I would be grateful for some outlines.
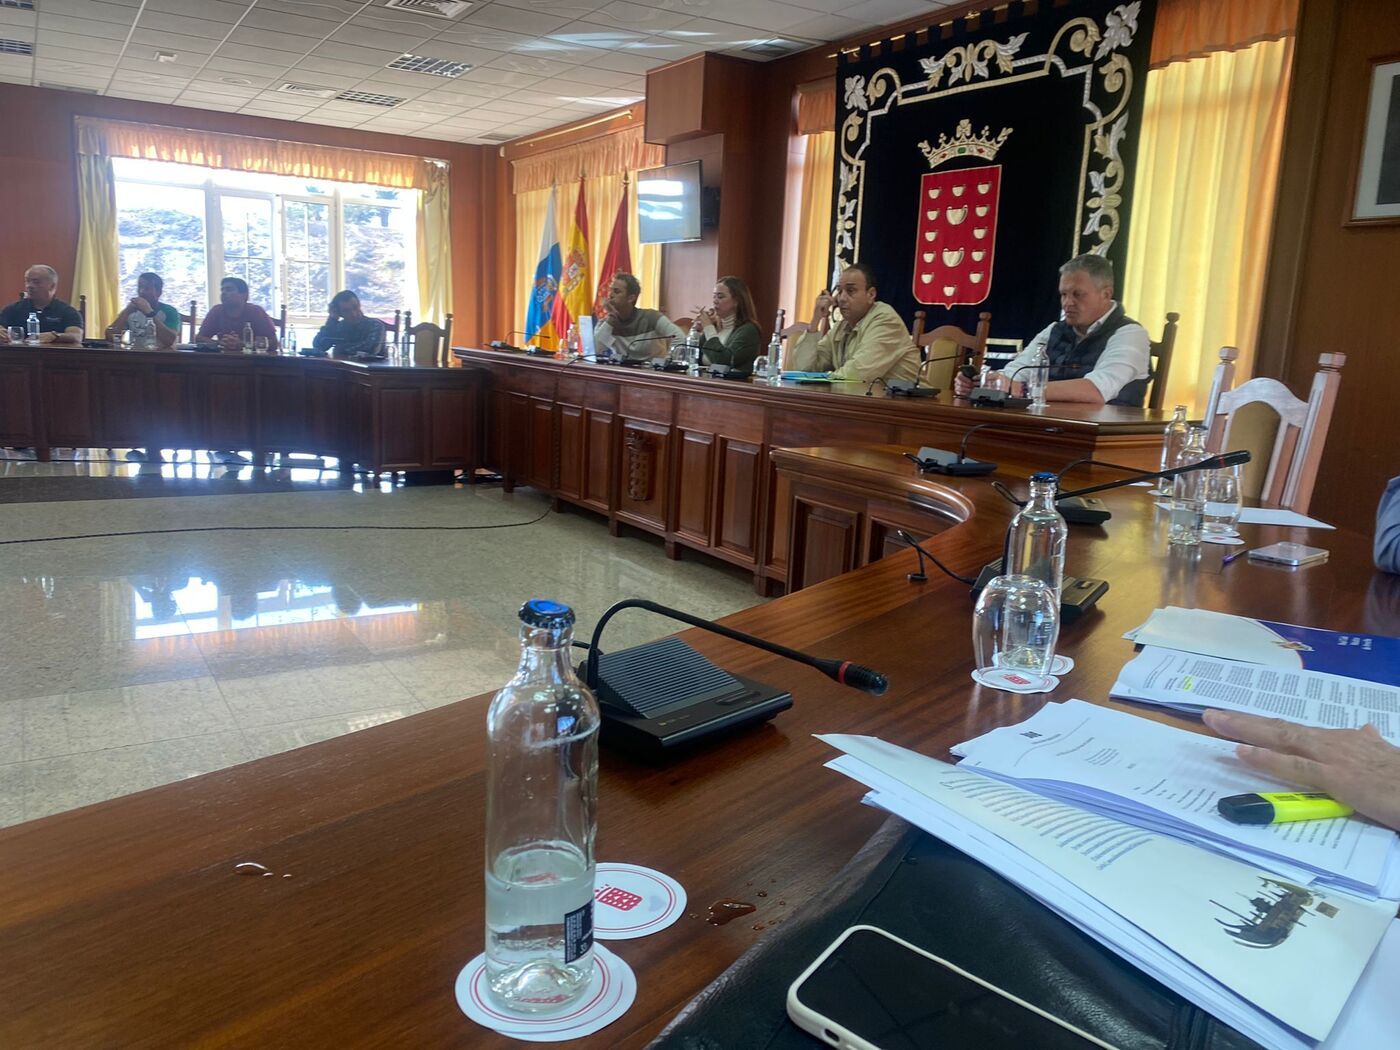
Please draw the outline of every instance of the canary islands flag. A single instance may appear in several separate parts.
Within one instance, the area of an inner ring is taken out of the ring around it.
[[[555,191],[551,189],[542,235],[541,246],[524,326],[527,342],[533,342],[543,349],[556,350],[560,334],[555,329],[552,321],[559,292],[559,283],[562,267],[562,261],[555,217]]]

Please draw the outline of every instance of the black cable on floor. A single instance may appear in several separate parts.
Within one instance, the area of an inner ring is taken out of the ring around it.
[[[169,534],[234,531],[312,531],[321,532],[333,530],[350,531],[471,531],[522,527],[536,524],[552,512],[547,507],[544,512],[531,520],[488,525],[395,526],[391,525],[298,525],[214,526],[130,531],[0,540],[0,545],[7,545],[105,538],[118,538]]]

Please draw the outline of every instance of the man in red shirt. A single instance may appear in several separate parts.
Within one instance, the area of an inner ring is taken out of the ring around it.
[[[256,305],[248,303],[249,289],[245,281],[236,277],[226,277],[220,283],[221,303],[210,309],[199,329],[196,338],[201,341],[217,340],[223,350],[235,350],[240,349],[244,324],[251,326],[254,338],[266,337],[270,351],[280,347],[275,324],[265,310]]]

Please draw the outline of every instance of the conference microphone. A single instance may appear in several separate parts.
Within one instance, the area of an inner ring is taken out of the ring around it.
[[[927,367],[932,364],[960,360],[963,356],[962,352],[924,361],[920,365],[914,381],[895,379],[883,381],[887,397],[932,397],[942,392],[937,388],[921,385]],[[867,388],[867,396],[871,395],[871,388]]]
[[[1061,493],[1058,498],[1065,499],[1087,495],[1092,493],[1130,485],[1139,481],[1173,478],[1179,475],[1200,470],[1209,470],[1226,468],[1249,463],[1252,457],[1248,450],[1237,450],[1211,456],[1195,463],[1160,471],[1140,473],[1114,481]]]
[[[669,637],[613,653],[603,653],[600,642],[603,629],[616,613],[633,608],[646,610],[814,668],[840,684],[879,696],[889,687],[885,675],[849,661],[819,658],[646,599],[625,599],[607,609],[595,625],[589,645],[589,654],[578,673],[598,697],[603,721],[603,740],[626,751],[653,760],[673,754],[676,748],[767,719],[792,706],[792,693],[722,670],[678,637]]]
[[[1062,433],[1064,428],[1058,426],[1020,427],[999,423],[983,423],[971,427],[964,435],[957,454],[930,447],[921,447],[917,455],[907,454],[920,468],[921,472],[960,476],[979,476],[993,473],[999,465],[989,461],[969,460],[965,454],[972,433],[988,428],[994,428],[1021,433],[1032,431],[1054,434]]]
[[[988,387],[973,388],[969,395],[969,402],[976,407],[1013,408],[1027,407],[1032,403],[1030,398],[1012,396],[1009,391],[998,390]],[[1029,364],[1017,368],[1007,380],[1014,385],[1015,377],[1023,371],[1040,366]]]

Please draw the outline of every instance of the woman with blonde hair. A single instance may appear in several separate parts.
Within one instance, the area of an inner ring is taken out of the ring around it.
[[[702,364],[726,365],[735,371],[750,372],[761,347],[761,334],[755,319],[756,310],[750,290],[741,278],[725,275],[715,284],[710,307],[696,307],[692,331],[702,338]]]

